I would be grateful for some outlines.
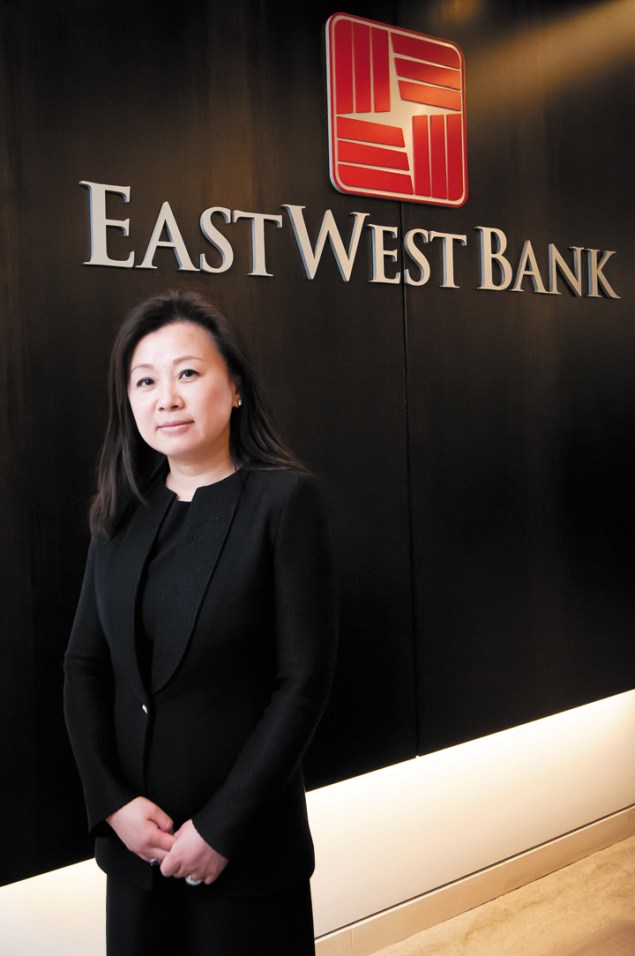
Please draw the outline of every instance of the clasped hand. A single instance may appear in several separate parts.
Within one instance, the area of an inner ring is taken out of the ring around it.
[[[146,862],[160,860],[162,876],[182,878],[189,876],[208,885],[216,880],[227,864],[227,859],[211,847],[197,832],[191,820],[186,821],[174,834],[172,819],[153,802],[143,797],[136,797],[106,819],[127,848]]]

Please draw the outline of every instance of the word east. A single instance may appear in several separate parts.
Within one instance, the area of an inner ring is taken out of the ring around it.
[[[130,202],[131,187],[84,181],[79,183],[90,191],[90,257],[84,265],[124,268],[157,269],[154,260],[159,249],[171,249],[180,271],[220,274],[230,270],[234,261],[234,249],[228,236],[234,224],[242,220],[250,221],[251,270],[247,275],[272,277],[267,257],[267,237],[271,229],[291,228],[301,263],[309,280],[315,278],[328,245],[343,280],[350,280],[363,237],[370,241],[371,283],[425,286],[432,276],[432,264],[426,249],[436,248],[435,261],[441,260],[441,273],[436,279],[440,287],[458,289],[463,251],[468,245],[468,235],[412,228],[401,237],[398,226],[378,225],[368,221],[369,212],[351,212],[352,222],[345,231],[340,229],[331,210],[325,210],[317,235],[311,237],[304,215],[305,206],[284,204],[282,215],[229,209],[220,205],[204,209],[198,221],[205,247],[195,255],[188,249],[170,203],[163,202],[140,260],[133,249],[124,259],[111,258],[108,248],[109,236],[115,231],[128,239],[131,219],[113,218],[106,206]],[[615,251],[572,246],[563,255],[552,242],[548,245],[545,264],[541,265],[530,240],[525,241],[519,254],[513,261],[507,252],[508,238],[500,228],[476,225],[471,243],[477,246],[480,274],[479,290],[521,292],[527,290],[540,294],[560,295],[564,288],[578,297],[620,299],[604,272]]]

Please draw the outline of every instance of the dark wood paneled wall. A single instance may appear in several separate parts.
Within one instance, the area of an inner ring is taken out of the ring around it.
[[[632,516],[634,391],[632,129],[633,61],[611,3],[446,4],[437,2],[351,3],[347,12],[458,41],[467,59],[470,199],[460,210],[342,196],[328,182],[323,24],[337,8],[318,2],[290,10],[286,2],[174,3],[26,2],[2,5],[4,133],[0,164],[3,192],[0,335],[0,525],[2,529],[0,623],[0,805],[5,826],[0,880],[6,882],[70,862],[88,853],[79,788],[64,732],[61,708],[61,664],[81,577],[86,544],[85,512],[105,414],[104,378],[113,330],[134,301],[174,285],[198,289],[220,304],[245,339],[290,442],[323,479],[332,514],[342,593],[342,649],[332,702],[306,762],[310,784],[320,785],[627,689],[633,684]],[[371,283],[370,234],[365,231],[350,281],[344,282],[328,248],[314,280],[307,278],[283,205],[301,205],[313,241],[328,208],[347,240],[357,210],[377,224],[465,234],[469,243],[456,254],[457,289],[441,288],[440,243],[428,250],[434,277],[423,287]],[[169,201],[195,264],[203,251],[214,261],[197,223],[203,209],[213,206],[285,216],[282,229],[267,223],[267,276],[250,276],[250,221],[221,225],[236,253],[231,270],[217,274],[180,271],[171,249],[158,250],[154,270],[89,267],[89,193],[82,180],[130,187],[130,203],[109,198],[110,216],[131,219],[129,238],[110,230],[110,255],[140,263],[162,202]],[[527,280],[519,293],[479,290],[477,225],[504,230],[514,262],[529,238],[543,267],[548,243],[619,250],[608,272],[621,299],[536,295]],[[587,30],[596,54],[575,65],[581,30]]]

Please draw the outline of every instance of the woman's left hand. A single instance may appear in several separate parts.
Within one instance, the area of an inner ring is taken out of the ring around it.
[[[166,877],[184,878],[190,876],[196,880],[201,880],[207,885],[213,883],[223,871],[228,862],[226,858],[216,851],[200,836],[191,820],[187,820],[174,835],[174,843],[161,864],[161,873]]]

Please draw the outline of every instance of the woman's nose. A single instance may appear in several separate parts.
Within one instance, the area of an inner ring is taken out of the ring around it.
[[[165,384],[162,389],[159,398],[159,408],[162,410],[167,410],[181,407],[182,403],[182,400],[177,388],[169,384]]]

